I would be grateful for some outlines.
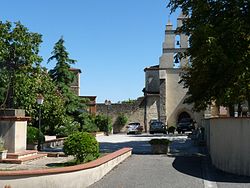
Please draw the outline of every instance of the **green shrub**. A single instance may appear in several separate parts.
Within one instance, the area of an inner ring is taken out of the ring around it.
[[[99,128],[92,122],[90,122],[84,125],[83,126],[82,130],[85,132],[93,133],[94,132],[98,132],[99,130]]]
[[[161,145],[169,145],[171,141],[167,139],[153,139],[149,141],[149,144],[154,145],[158,145],[156,144]]]
[[[137,100],[131,99],[129,98],[128,100],[120,101],[117,103],[126,104],[135,104]]]
[[[80,163],[90,161],[96,159],[98,156],[99,158],[99,144],[96,140],[95,137],[88,133],[84,132],[77,132],[70,135],[66,139],[64,143],[63,149],[66,155],[73,155],[76,159],[77,163]]]
[[[38,142],[39,134],[39,129],[35,127],[29,126],[27,128],[27,143],[30,144],[34,144]],[[43,143],[45,140],[45,138],[42,132],[40,130],[40,134],[41,142]]]
[[[75,132],[78,132],[80,128],[80,124],[77,122],[75,121],[71,122],[73,121],[69,121],[68,123],[63,126],[59,127],[57,130],[57,136],[60,137],[66,137],[71,134]]]
[[[95,119],[95,124],[96,124],[100,131],[104,131],[105,133],[107,130],[107,126],[108,128],[108,130],[111,131],[112,129],[112,120],[109,116],[107,119],[107,116],[101,115],[97,115]]]
[[[89,132],[91,133],[100,131],[99,130],[99,129],[96,124],[95,121],[95,116],[92,115],[88,113],[83,113],[79,115],[78,118],[79,123],[80,121],[81,127],[81,131],[85,132]]]
[[[128,117],[126,115],[122,113],[120,113],[117,118],[117,123],[122,126],[126,125],[127,121],[128,121]]]

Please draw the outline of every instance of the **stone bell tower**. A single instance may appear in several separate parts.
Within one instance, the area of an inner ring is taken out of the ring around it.
[[[187,66],[189,62],[188,58],[178,58],[178,53],[187,51],[188,45],[188,36],[183,33],[178,33],[176,29],[173,29],[173,25],[169,20],[166,26],[165,33],[165,38],[162,47],[162,54],[159,60],[159,74],[160,86],[159,90],[160,96],[160,110],[159,119],[166,124],[171,125],[176,125],[179,119],[188,117],[196,120],[196,114],[192,110],[192,105],[183,104],[183,102],[186,97],[187,89],[184,89],[182,84],[179,84],[180,78],[181,72],[182,74],[183,67]],[[177,19],[177,28],[182,26],[183,22],[187,17],[181,13]]]

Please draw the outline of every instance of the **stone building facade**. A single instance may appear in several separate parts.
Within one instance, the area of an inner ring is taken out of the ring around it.
[[[87,105],[87,109],[86,110],[91,114],[95,115],[96,113],[96,96],[80,96],[80,78],[81,70],[77,68],[72,68],[68,69],[75,75],[75,78],[73,82],[72,82],[70,87],[72,92],[76,94],[76,95],[80,97],[88,100],[89,102],[85,105]]]
[[[145,86],[144,91],[145,111],[144,122],[146,131],[149,126],[148,122],[152,119],[157,119],[163,122],[169,126],[176,125],[179,120],[183,118],[191,118],[199,124],[203,116],[203,113],[197,113],[192,110],[192,105],[184,104],[183,102],[187,96],[187,89],[184,89],[182,84],[178,83],[180,80],[183,68],[189,64],[189,58],[178,58],[178,52],[184,52],[188,47],[188,36],[183,33],[178,33],[173,27],[172,23],[169,21],[166,26],[165,33],[165,38],[162,47],[162,54],[159,60],[159,65],[148,67],[144,69],[145,73]],[[181,27],[184,19],[186,19],[184,15],[181,13],[177,19],[177,27]]]
[[[80,96],[80,76],[81,70],[76,68],[70,68],[69,70],[75,75],[75,79],[74,80],[71,84],[71,86],[70,86],[72,91],[78,96]]]

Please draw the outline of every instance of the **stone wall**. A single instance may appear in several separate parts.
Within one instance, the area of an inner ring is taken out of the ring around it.
[[[128,118],[128,123],[131,122],[139,122],[144,128],[144,109],[143,98],[145,97],[139,97],[134,103],[128,104],[124,104],[116,103],[112,104],[109,106],[107,106],[103,103],[97,103],[97,115],[107,115],[108,112],[108,116],[112,117],[113,125],[113,133],[121,133],[126,132],[126,126],[122,127],[119,126],[116,122],[117,118],[121,113],[125,114]]]

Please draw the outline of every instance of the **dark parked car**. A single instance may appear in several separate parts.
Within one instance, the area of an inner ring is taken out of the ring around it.
[[[141,134],[143,129],[143,127],[139,124],[141,123],[135,122],[131,122],[133,123],[129,123],[127,126],[127,134]]]
[[[150,131],[149,129],[150,134],[159,133],[161,133],[166,134],[167,132],[166,126],[163,122],[159,121],[152,121],[150,124]]]
[[[195,127],[193,123],[193,120],[190,118],[184,118],[180,120],[177,125],[177,129],[176,129],[179,134],[181,133],[185,133],[187,131],[191,131],[195,129]]]

